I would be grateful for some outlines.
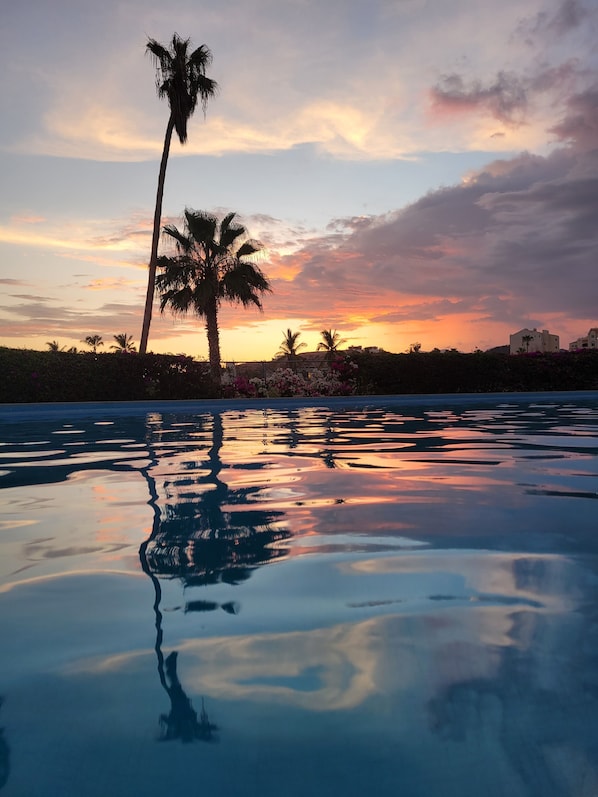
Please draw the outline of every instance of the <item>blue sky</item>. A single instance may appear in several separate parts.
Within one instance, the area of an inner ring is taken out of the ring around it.
[[[192,118],[186,147],[174,142],[166,179],[164,222],[179,223],[184,206],[221,213],[233,210],[266,248],[259,262],[275,290],[264,299],[264,311],[221,309],[223,359],[271,359],[289,326],[312,348],[324,328],[336,328],[350,343],[403,351],[413,342],[468,351],[507,343],[509,333],[526,326],[551,329],[564,345],[598,324],[596,279],[598,178],[598,9],[588,0],[433,0],[298,0],[207,3],[202,0],[104,2],[26,0],[0,10],[1,97],[5,123],[0,130],[0,161],[4,188],[0,196],[0,344],[45,349],[47,340],[77,346],[87,334],[101,334],[108,345],[115,333],[126,332],[139,341],[157,174],[169,107],[156,97],[153,66],[144,52],[148,36],[166,44],[175,32],[213,50],[210,74],[220,85],[218,96]],[[174,319],[155,310],[149,349],[207,356],[205,334],[199,318]]]

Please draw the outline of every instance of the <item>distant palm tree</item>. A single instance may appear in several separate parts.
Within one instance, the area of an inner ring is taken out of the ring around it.
[[[525,345],[525,350],[527,354],[529,351],[529,345],[532,340],[533,342],[533,335],[527,334],[522,336],[522,341]]]
[[[211,374],[217,386],[221,385],[221,363],[218,320],[218,311],[222,301],[246,305],[253,304],[261,309],[261,296],[271,289],[269,282],[257,265],[246,259],[261,250],[261,244],[252,240],[240,241],[248,235],[245,226],[234,223],[235,213],[228,213],[219,224],[216,217],[208,213],[187,208],[185,212],[185,224],[183,232],[173,225],[166,226],[163,231],[173,239],[176,253],[173,257],[161,256],[158,260],[158,266],[161,271],[156,278],[156,286],[161,295],[160,308],[162,312],[168,306],[174,314],[186,314],[191,310],[198,316],[204,318],[208,341],[209,358]]]
[[[55,352],[62,352],[66,349],[63,345],[62,348],[59,343],[57,341],[53,340],[54,341],[47,342],[46,345],[47,345],[49,350]]]
[[[347,342],[346,339],[341,338],[339,334],[331,329],[321,331],[322,340],[318,343],[317,348],[318,351],[325,351],[325,359],[330,363],[338,352],[340,347]]]
[[[146,49],[153,58],[156,68],[156,84],[158,96],[168,98],[170,113],[165,136],[159,174],[155,208],[147,290],[140,344],[140,353],[145,354],[148,340],[154,294],[163,197],[166,169],[173,129],[177,134],[182,145],[187,141],[187,124],[200,100],[205,113],[208,100],[216,94],[217,83],[206,76],[205,71],[212,61],[212,55],[207,45],[202,45],[189,53],[190,39],[181,39],[175,32],[168,49],[153,39],[148,40]]]
[[[97,353],[97,348],[104,345],[102,337],[97,334],[92,335],[88,335],[85,339],[81,341],[87,345],[92,349],[94,354]]]
[[[295,370],[299,350],[306,347],[305,342],[297,342],[301,332],[293,332],[289,327],[284,334],[283,340],[279,349],[278,354],[285,356],[290,366]]]
[[[119,352],[131,353],[136,351],[132,336],[125,333],[114,334],[113,338],[117,342],[109,347],[112,349]]]

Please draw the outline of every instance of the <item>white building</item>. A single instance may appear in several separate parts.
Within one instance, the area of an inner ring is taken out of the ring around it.
[[[598,327],[592,327],[589,331],[587,336],[579,338],[569,344],[569,350],[574,351],[582,349],[598,349]]]
[[[560,347],[559,336],[550,334],[548,330],[542,330],[541,332],[534,328],[531,330],[526,328],[510,335],[510,354],[514,354],[532,352],[558,352]]]

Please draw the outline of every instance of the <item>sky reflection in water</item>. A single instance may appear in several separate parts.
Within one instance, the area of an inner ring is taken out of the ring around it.
[[[141,416],[0,424],[0,636],[3,652],[0,668],[0,786],[6,795],[147,795],[205,791],[218,795],[330,794],[423,795],[590,795],[598,793],[598,559],[598,402],[563,404],[544,402],[471,407],[239,409],[182,416],[154,413]]]

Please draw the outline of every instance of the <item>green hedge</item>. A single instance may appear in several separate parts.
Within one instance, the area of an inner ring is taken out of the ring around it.
[[[84,401],[180,400],[214,398],[218,393],[210,378],[208,365],[182,356],[128,354],[45,352],[0,347],[0,403]],[[462,354],[457,352],[404,354],[351,354],[358,366],[358,393],[381,395],[403,394],[598,390],[598,351],[591,351],[511,355],[491,353]]]
[[[598,390],[598,351],[587,351],[513,355],[479,352],[471,354],[449,353],[377,354],[360,354],[351,356],[359,366],[359,392],[381,395],[432,393],[452,393]]]
[[[127,401],[151,399],[163,400],[212,398],[217,394],[210,379],[208,365],[180,356],[126,354],[45,352],[0,347],[0,403],[82,401]]]

